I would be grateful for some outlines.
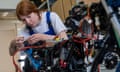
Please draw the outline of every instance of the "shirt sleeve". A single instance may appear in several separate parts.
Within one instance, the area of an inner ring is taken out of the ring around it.
[[[51,12],[50,16],[51,22],[51,23],[56,34],[58,34],[63,31],[67,31],[67,29],[60,17],[54,12]]]

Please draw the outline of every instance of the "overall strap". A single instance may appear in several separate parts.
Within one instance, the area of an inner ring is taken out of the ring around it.
[[[46,16],[47,20],[46,18],[47,25],[48,23],[49,27],[53,27],[51,25],[50,15],[50,11],[47,11]]]
[[[29,35],[35,34],[35,33],[31,27],[27,26],[25,27],[28,29],[29,33]]]
[[[54,31],[53,27],[51,23],[50,15],[50,11],[47,11],[46,16],[46,21],[48,25],[49,31],[45,32],[45,34],[54,35],[56,35]]]

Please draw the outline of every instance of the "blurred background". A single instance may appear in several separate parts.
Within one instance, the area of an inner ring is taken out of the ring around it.
[[[15,9],[17,4],[20,0],[0,0],[0,58],[1,56],[0,61],[0,72],[15,72],[14,66],[12,62],[12,58],[9,54],[9,44],[12,39],[16,37],[17,33],[17,30],[23,26],[23,24],[17,20],[15,13]],[[69,11],[72,7],[74,5],[80,1],[84,1],[87,4],[91,4],[91,2],[97,2],[100,0],[30,0],[33,2],[39,7],[37,8],[44,9],[49,9],[50,11],[54,11],[60,16],[63,21],[64,21],[67,16],[69,15]]]

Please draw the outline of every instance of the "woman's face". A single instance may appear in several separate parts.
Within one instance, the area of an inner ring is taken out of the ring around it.
[[[29,25],[27,26],[34,27],[38,25],[36,24],[38,24],[40,20],[38,14],[33,12],[28,15],[26,16],[20,16],[21,20],[22,21],[24,22],[22,23]]]

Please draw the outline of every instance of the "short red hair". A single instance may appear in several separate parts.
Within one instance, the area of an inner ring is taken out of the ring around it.
[[[35,6],[36,5],[31,2],[27,0],[21,0],[23,1],[19,2],[16,8],[16,14],[18,19],[21,20],[20,16],[26,16],[33,12],[38,14],[39,18],[40,17],[39,13],[39,9]]]

